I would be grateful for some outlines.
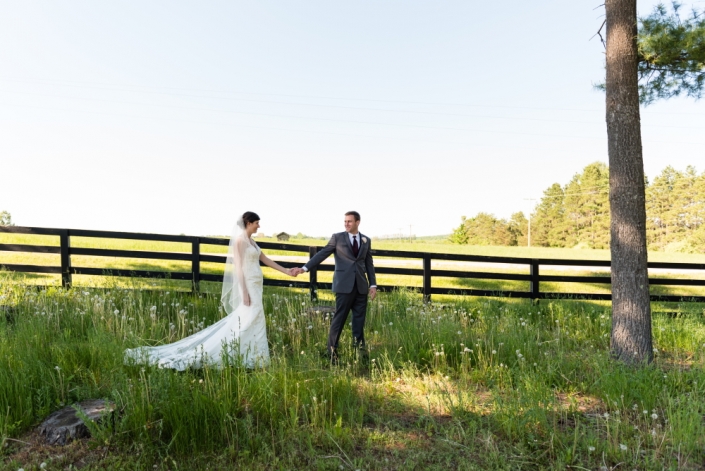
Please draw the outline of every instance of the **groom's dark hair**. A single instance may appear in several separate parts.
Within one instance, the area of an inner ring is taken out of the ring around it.
[[[355,220],[356,221],[360,221],[361,218],[359,213],[356,211],[349,211],[345,213],[345,216],[353,216]]]

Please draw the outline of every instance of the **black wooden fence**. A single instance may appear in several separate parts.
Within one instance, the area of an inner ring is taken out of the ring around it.
[[[0,244],[0,251],[55,254],[60,254],[60,266],[1,264],[4,269],[17,272],[53,274],[61,274],[62,286],[70,287],[73,275],[93,275],[150,278],[165,278],[191,281],[193,290],[198,292],[200,281],[222,282],[222,275],[202,273],[201,262],[225,263],[225,255],[206,254],[201,252],[201,245],[228,245],[229,239],[208,237],[152,234],[11,226],[0,226],[0,232],[22,234],[58,236],[59,245]],[[539,268],[554,266],[589,267],[610,267],[610,261],[500,257],[384,250],[373,250],[373,256],[422,261],[422,268],[376,267],[376,274],[386,274],[420,276],[423,280],[422,286],[379,285],[378,290],[385,291],[401,288],[421,292],[428,301],[433,294],[446,295],[485,296],[536,299],[551,299],[566,298],[600,300],[610,300],[612,295],[605,293],[548,292],[539,290],[542,282],[611,284],[610,276],[558,275],[542,275]],[[71,256],[89,256],[131,258],[190,262],[191,268],[189,272],[159,271],[85,267],[73,266]],[[71,237],[189,243],[191,252],[171,252],[71,247]],[[525,291],[468,289],[433,287],[433,277],[486,280],[507,280],[529,282],[529,289]],[[441,270],[432,268],[432,260],[471,262],[480,262],[484,264],[507,264],[528,266],[529,274],[475,271]],[[331,283],[318,282],[317,275],[318,271],[334,271],[334,266],[324,264],[309,272],[309,281],[264,279],[264,285],[308,289],[315,300],[317,289],[331,289]],[[320,248],[292,244],[257,242],[260,248],[312,255]],[[650,285],[687,286],[705,286],[705,279],[649,278]],[[648,266],[654,269],[693,270],[705,271],[705,264],[691,263],[670,263],[650,262]],[[653,301],[680,301],[705,302],[705,296],[651,295]],[[279,261],[283,267],[301,266],[301,263]]]

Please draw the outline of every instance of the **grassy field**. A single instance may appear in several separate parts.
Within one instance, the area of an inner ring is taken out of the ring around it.
[[[562,249],[558,248],[525,247],[464,246],[436,241],[412,242],[387,241],[373,241],[373,247],[377,249],[535,258],[609,260],[609,250]],[[81,256],[72,256],[73,266],[160,271],[190,271],[190,262]],[[73,237],[71,246],[113,249],[176,252],[190,252],[190,245],[182,243],[85,238]],[[529,290],[529,282],[433,277],[433,287],[485,289],[496,291]],[[479,264],[467,262],[445,262],[433,261],[434,268],[528,274],[528,267]],[[12,264],[59,265],[59,255],[0,252],[0,267],[3,263]],[[592,293],[609,293],[609,285],[594,283],[554,283],[542,282],[541,291]],[[0,243],[58,245],[58,237],[0,233]],[[705,263],[705,255],[654,252],[649,255],[651,261]],[[705,287],[678,287],[652,286],[653,294],[671,294],[687,296],[705,296]],[[420,276],[401,276],[379,274],[377,283],[390,285],[421,286],[422,280]],[[421,260],[403,260],[384,257],[376,257],[376,266],[402,266],[408,268],[422,268]],[[24,283],[58,285],[60,281],[59,275],[36,275],[25,276]],[[296,254],[292,252],[265,250],[273,258],[299,262],[303,264],[308,257],[304,254]],[[152,280],[116,279],[112,281],[125,286],[149,287],[163,286],[164,282]],[[102,276],[74,276],[74,284],[81,286],[98,286],[106,282]],[[695,277],[704,278],[705,273],[672,273],[656,272],[653,277],[691,278]],[[222,274],[222,264],[202,263],[202,273]],[[226,252],[226,246],[202,245],[201,252],[217,254]],[[290,243],[322,246],[327,242],[321,239],[295,239]],[[588,276],[608,276],[608,270],[596,271],[571,271],[570,274]],[[288,277],[270,269],[264,269],[267,278],[284,279]],[[173,289],[190,290],[190,282],[170,282]],[[203,283],[204,291],[217,291],[220,286],[216,283]],[[320,282],[330,282],[333,274],[323,272],[318,274]],[[544,268],[540,272],[546,275],[566,273],[562,270]],[[264,238],[257,240],[270,242],[274,239]],[[304,275],[299,279],[307,281],[309,275]]]
[[[366,364],[346,349],[339,367],[329,367],[322,355],[329,321],[311,306],[306,293],[295,290],[266,289],[265,301],[272,365],[252,372],[233,362],[223,370],[209,369],[182,372],[123,365],[124,348],[172,342],[222,317],[217,296],[161,291],[127,290],[114,285],[101,288],[41,289],[25,286],[16,277],[0,283],[0,470],[70,469],[190,470],[195,469],[317,469],[321,470],[446,469],[701,469],[705,458],[705,328],[703,307],[685,304],[654,315],[655,364],[634,370],[611,361],[607,353],[611,311],[606,304],[571,301],[532,303],[527,301],[459,300],[424,305],[418,296],[402,292],[381,295],[369,308],[367,327],[370,361]],[[43,446],[32,429],[53,410],[87,398],[106,398],[117,404],[115,420],[93,428],[93,437],[63,448]],[[341,344],[351,343],[347,329]]]

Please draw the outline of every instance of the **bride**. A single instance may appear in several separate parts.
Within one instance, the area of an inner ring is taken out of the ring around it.
[[[269,364],[269,352],[263,303],[263,277],[259,262],[293,277],[290,269],[284,268],[267,257],[252,239],[252,235],[260,228],[258,214],[247,211],[238,219],[231,238],[225,268],[221,298],[221,302],[227,315],[221,320],[199,332],[171,344],[153,347],[141,347],[125,350],[125,362],[156,364],[160,367],[181,370],[188,368],[199,368],[206,364],[212,366],[221,367],[224,359],[240,361],[248,368],[262,367]]]

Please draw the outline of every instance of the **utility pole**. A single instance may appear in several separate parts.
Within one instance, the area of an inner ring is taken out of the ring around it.
[[[531,247],[531,207],[528,214],[528,247]],[[523,199],[532,202],[537,200],[534,198],[525,198]]]

